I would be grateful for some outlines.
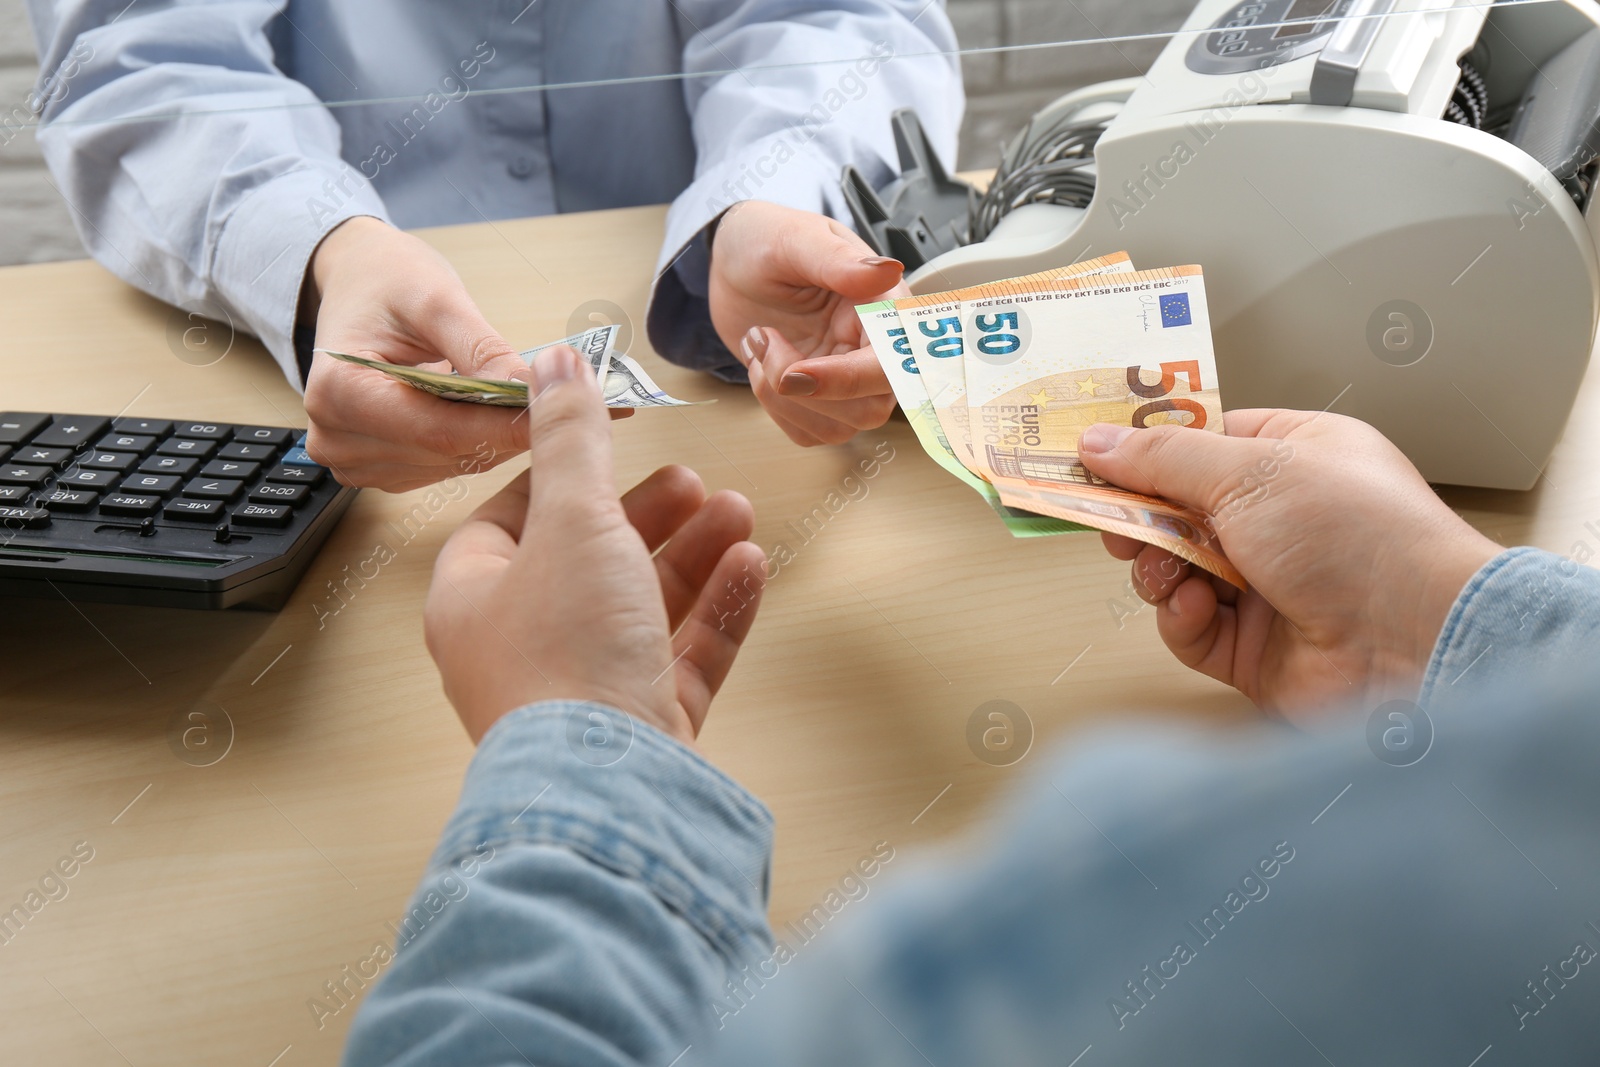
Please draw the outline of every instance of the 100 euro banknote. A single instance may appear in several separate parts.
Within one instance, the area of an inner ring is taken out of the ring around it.
[[[885,301],[878,304],[860,306],[856,309],[868,338],[898,402],[924,450],[946,471],[983,496],[1014,535],[1020,537],[1045,536],[1079,530],[1083,527],[1045,516],[1019,512],[1004,505],[991,485],[973,473],[958,460],[935,413],[916,368],[911,345],[893,302]]]

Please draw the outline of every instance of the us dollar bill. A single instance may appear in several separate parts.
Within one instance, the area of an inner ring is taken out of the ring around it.
[[[614,350],[620,327],[612,323],[518,353],[528,365],[542,351],[562,345],[574,348],[594,372],[610,408],[656,408],[695,405],[669,395],[656,384],[637,362]],[[525,408],[529,403],[529,385],[523,381],[487,379],[391,363],[325,349],[317,349],[333,358],[373,370],[447,401],[510,408]]]

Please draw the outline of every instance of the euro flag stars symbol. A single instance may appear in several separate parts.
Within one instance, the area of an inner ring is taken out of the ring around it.
[[[1191,325],[1193,321],[1188,293],[1160,296],[1160,305],[1163,328],[1168,328]]]

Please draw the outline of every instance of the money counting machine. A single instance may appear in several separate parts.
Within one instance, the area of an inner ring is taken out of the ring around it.
[[[1563,431],[1594,345],[1600,302],[1593,189],[1600,148],[1600,6],[1581,0],[1255,0],[1203,0],[1145,77],[1085,88],[1051,104],[1009,148],[986,197],[948,180],[907,115],[896,119],[906,177],[880,192],[846,172],[846,192],[867,239],[916,266],[911,285],[919,293],[973,285],[1127,249],[1137,266],[1198,262],[1205,271],[1222,392],[1227,407],[1329,408],[1371,422],[1402,448],[1432,482],[1509,489],[1532,488]]]

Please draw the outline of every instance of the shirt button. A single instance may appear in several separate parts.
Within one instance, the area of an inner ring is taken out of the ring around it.
[[[519,155],[510,161],[507,166],[508,172],[517,179],[526,179],[534,172],[534,160],[528,155]]]

